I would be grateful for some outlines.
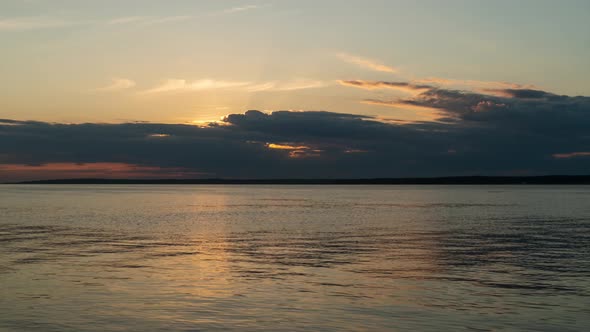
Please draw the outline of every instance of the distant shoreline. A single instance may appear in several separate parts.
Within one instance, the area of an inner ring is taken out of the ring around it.
[[[109,185],[113,184],[138,185],[232,185],[327,185],[475,185],[488,184],[492,185],[513,184],[527,184],[558,185],[562,184],[575,185],[590,184],[590,175],[550,175],[546,176],[520,176],[516,177],[506,176],[471,176],[449,177],[411,178],[384,178],[362,179],[102,179],[98,178],[78,179],[62,179],[29,181],[13,182],[4,184],[100,184]]]

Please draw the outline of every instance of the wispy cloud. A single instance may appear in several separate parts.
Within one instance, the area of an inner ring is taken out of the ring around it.
[[[85,24],[89,22],[71,21],[59,18],[41,17],[19,17],[17,18],[8,18],[0,19],[0,31],[17,31],[30,30],[50,28],[56,28],[76,25]]]
[[[289,91],[306,89],[319,88],[324,87],[328,85],[327,83],[322,81],[312,80],[300,79],[302,80],[296,80],[277,85],[277,90],[282,91]]]
[[[304,79],[300,79],[285,81],[253,82],[251,81],[229,81],[209,79],[205,79],[190,81],[183,79],[168,79],[161,84],[153,88],[142,92],[149,94],[171,92],[183,92],[198,91],[220,89],[235,89],[250,92],[275,91],[290,91],[317,88],[325,87],[329,84],[323,81]]]
[[[194,16],[184,15],[180,15],[178,16],[170,16],[166,17],[154,18],[153,19],[148,21],[147,23],[150,24],[157,24],[168,23],[186,21],[191,19],[195,17]]]
[[[121,17],[110,20],[106,22],[109,25],[141,24],[146,25],[169,23],[185,21],[194,18],[194,16],[186,15],[180,15],[176,16],[165,16],[161,17],[143,16],[135,16]]]
[[[411,81],[405,82],[373,81],[365,80],[339,80],[338,83],[344,86],[348,86],[370,90],[377,89],[390,89],[406,91],[422,91],[434,88],[454,88],[462,90],[473,90],[481,92],[495,94],[501,96],[505,96],[513,91],[517,91],[521,92],[525,90],[533,92],[539,90],[530,90],[534,85],[525,85],[508,82],[469,80],[464,80],[437,78],[428,78],[424,79],[416,79]]]
[[[579,157],[590,157],[590,152],[573,152],[571,153],[563,153],[553,154],[553,157],[557,159],[567,159]]]
[[[398,100],[388,101],[373,99],[366,99],[360,102],[364,103],[362,104],[375,105],[384,106],[397,108],[413,110],[418,111],[440,111],[439,109],[432,107],[415,104],[410,101],[404,100]]]
[[[129,16],[127,17],[120,17],[107,21],[107,24],[113,25],[126,24],[139,22],[144,20],[149,19],[149,17],[143,16]]]
[[[188,81],[183,79],[168,79],[161,84],[144,92],[149,94],[154,93],[197,91],[206,90],[231,88],[247,86],[253,84],[250,82],[232,81],[228,81],[208,79],[204,79],[192,81]]]
[[[328,85],[328,83],[323,81],[306,79],[296,79],[289,81],[277,81],[258,83],[247,87],[247,90],[251,92],[262,91],[290,91],[308,89],[319,88],[324,87]]]
[[[238,6],[226,9],[221,12],[224,14],[229,14],[247,11],[257,9],[263,7],[262,5],[257,5],[254,4],[250,5]]]
[[[337,53],[336,56],[345,62],[353,64],[363,68],[381,72],[394,73],[399,72],[396,68],[389,66],[383,64],[375,60],[370,59],[345,53]]]
[[[142,16],[129,16],[98,20],[74,20],[66,18],[54,17],[46,17],[42,16],[36,17],[22,17],[0,18],[0,31],[24,31],[33,30],[52,29],[78,26],[105,25],[118,26],[116,25],[138,24],[147,25],[168,23],[186,21],[194,18],[194,16],[184,15],[176,16],[164,16],[160,17]]]
[[[407,92],[414,93],[427,90],[433,87],[429,85],[415,84],[407,82],[398,82],[376,81],[354,80],[340,80],[337,82],[341,85],[371,90],[376,89],[389,89]]]
[[[473,89],[481,91],[490,92],[491,89],[514,89],[535,88],[535,85],[524,85],[510,82],[496,81],[467,80],[455,79],[451,79],[435,77],[429,77],[431,78],[418,79],[413,81],[413,83],[418,84],[429,84],[447,87],[451,87]]]
[[[97,89],[97,91],[115,91],[128,89],[136,86],[136,82],[132,80],[123,78],[113,78],[111,83],[107,86],[103,87]]]
[[[274,81],[272,82],[266,82],[253,84],[246,87],[247,91],[252,92],[268,91],[276,88],[278,82]]]

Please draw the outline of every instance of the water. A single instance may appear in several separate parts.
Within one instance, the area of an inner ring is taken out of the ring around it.
[[[84,186],[22,186],[0,185],[0,331],[199,331],[203,330],[274,331],[427,331],[494,330],[583,331],[590,327],[590,186]]]

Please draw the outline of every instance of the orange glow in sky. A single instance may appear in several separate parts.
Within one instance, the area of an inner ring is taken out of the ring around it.
[[[0,164],[0,172],[10,172],[15,179],[23,180],[44,178],[49,179],[75,178],[173,178],[191,176],[197,176],[200,174],[181,168],[165,168],[113,162],[98,162],[96,163],[50,163],[39,165],[7,164]]]

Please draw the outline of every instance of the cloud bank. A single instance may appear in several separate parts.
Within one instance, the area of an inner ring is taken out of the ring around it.
[[[272,178],[349,178],[462,175],[587,174],[590,166],[590,97],[557,95],[546,91],[526,89],[505,89],[489,94],[448,89],[432,86],[416,95],[392,101],[399,104],[435,110],[440,113],[436,121],[400,123],[363,115],[312,111],[278,111],[270,113],[255,111],[228,115],[222,121],[201,126],[176,124],[136,123],[110,124],[91,123],[81,124],[66,124],[0,119],[0,180],[9,181],[25,175],[16,171],[18,165],[39,169],[35,177],[43,177],[49,165],[79,165],[96,164],[133,165],[128,167],[118,166],[124,171],[136,169],[138,176],[149,171],[149,176],[173,174],[179,177]]]

